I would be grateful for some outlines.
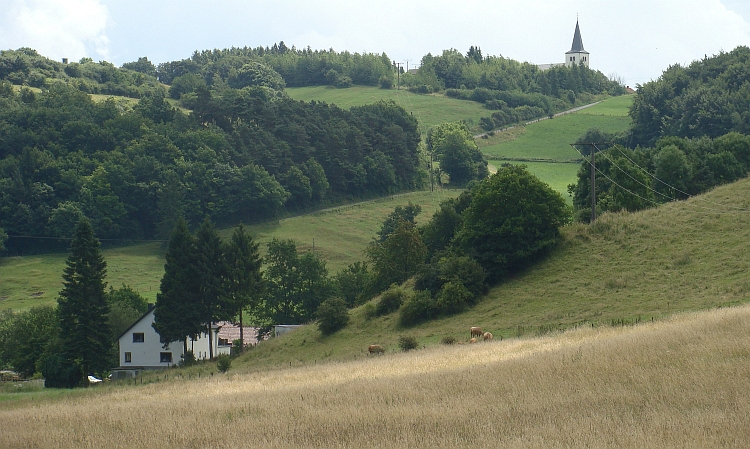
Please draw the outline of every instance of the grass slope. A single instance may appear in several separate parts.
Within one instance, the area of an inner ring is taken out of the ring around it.
[[[349,360],[363,357],[369,344],[383,344],[389,352],[397,351],[399,335],[413,335],[421,345],[435,345],[444,337],[450,335],[467,341],[469,326],[481,326],[498,337],[506,338],[529,333],[541,333],[583,325],[616,325],[660,318],[674,313],[747,303],[750,293],[750,225],[750,180],[746,179],[684,202],[670,203],[654,209],[631,214],[605,214],[592,225],[572,225],[563,229],[564,242],[545,260],[526,272],[494,288],[480,304],[460,315],[441,319],[408,329],[399,328],[396,314],[367,321],[361,308],[353,310],[351,324],[335,335],[323,338],[313,325],[262,344],[238,361],[254,367],[308,364],[326,360]]]
[[[5,448],[48,447],[132,447],[135,435],[141,447],[353,447],[441,447],[554,447],[651,448],[674,447],[745,447],[750,436],[750,306],[678,316],[666,321],[625,328],[586,328],[542,338],[504,340],[468,346],[441,347],[362,360],[248,374],[209,375],[188,380],[172,370],[166,374],[171,380],[134,386],[120,383],[70,392],[51,391],[0,394],[0,446]],[[153,431],[142,432],[145,421]]]
[[[411,113],[419,120],[421,133],[426,133],[429,128],[442,123],[464,120],[471,126],[478,124],[481,117],[488,116],[492,113],[477,102],[454,99],[438,94],[423,95],[411,93],[405,90],[387,89],[381,89],[376,87],[356,86],[344,89],[340,89],[329,86],[314,86],[312,87],[286,88],[287,94],[294,99],[308,102],[315,100],[337,105],[344,109],[373,103],[382,100],[392,100],[407,111]]]
[[[332,274],[349,264],[363,259],[363,250],[378,230],[386,216],[397,206],[411,202],[422,206],[423,212],[418,221],[428,220],[443,199],[456,197],[460,192],[456,190],[443,190],[432,192],[413,192],[335,208],[306,215],[285,219],[272,223],[248,226],[249,231],[261,244],[269,242],[272,238],[293,239],[298,242],[300,251],[312,250],[314,240],[315,249],[327,262],[328,270]],[[44,304],[53,304],[62,286],[62,274],[67,254],[50,254],[44,255],[0,258],[0,309],[12,308],[17,310]],[[118,288],[124,283],[134,288],[150,301],[154,301],[163,275],[164,251],[158,242],[103,250],[108,266],[107,284]],[[227,240],[231,234],[231,229],[224,229],[220,234]]]

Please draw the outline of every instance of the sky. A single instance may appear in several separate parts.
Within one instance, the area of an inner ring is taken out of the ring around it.
[[[33,48],[50,59],[77,61],[84,57],[108,61],[118,66],[145,56],[155,64],[189,58],[194,51],[218,48],[270,46],[282,40],[290,46],[341,51],[386,53],[391,59],[414,68],[428,52],[434,55],[452,47],[465,54],[472,45],[480,47],[484,55],[501,56],[537,64],[564,62],[564,53],[571,48],[576,19],[580,24],[584,47],[590,54],[590,67],[631,86],[657,79],[672,64],[688,65],[692,61],[750,44],[750,0],[497,0],[491,1],[395,0],[272,0],[0,0],[0,49]]]

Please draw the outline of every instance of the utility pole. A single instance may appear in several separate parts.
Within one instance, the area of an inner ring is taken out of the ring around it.
[[[393,61],[395,66],[396,64],[397,70],[397,90],[400,90],[400,67],[402,64],[403,63]]]
[[[576,146],[587,146],[591,147],[590,152],[591,157],[590,164],[590,186],[591,208],[591,224],[596,220],[596,192],[595,188],[596,182],[596,174],[595,155],[596,151],[600,151],[597,145],[602,143],[595,143],[584,143],[570,144],[573,148],[577,150]]]

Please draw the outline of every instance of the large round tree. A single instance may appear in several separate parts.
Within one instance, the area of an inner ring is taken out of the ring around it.
[[[570,210],[561,195],[526,170],[525,166],[507,165],[500,168],[498,172],[475,186],[471,193],[471,204],[463,213],[463,225],[456,239],[467,253],[484,267],[491,282],[498,281],[508,274],[520,270],[553,247],[560,240],[559,228],[570,219]]]

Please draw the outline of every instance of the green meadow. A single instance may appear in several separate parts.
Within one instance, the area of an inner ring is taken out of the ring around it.
[[[417,218],[420,223],[429,219],[442,200],[458,196],[460,190],[446,190],[426,191],[407,193],[355,204],[342,206],[273,222],[248,226],[248,230],[261,245],[261,249],[274,238],[296,240],[299,251],[315,251],[324,259],[331,274],[350,264],[364,259],[363,250],[379,230],[383,220],[397,206],[412,203],[422,206],[422,214]],[[55,303],[57,295],[62,287],[62,274],[67,254],[48,254],[31,256],[0,258],[0,309],[22,309],[38,305]],[[163,271],[165,251],[159,243],[146,243],[137,245],[104,249],[103,255],[108,265],[108,275],[106,280],[110,286],[119,287],[123,284],[129,285],[151,302],[155,301]],[[230,237],[232,229],[223,229],[220,234],[226,239]]]
[[[312,87],[289,88],[285,90],[291,98],[308,102],[314,100],[331,104],[335,104],[344,109],[371,103],[382,100],[391,100],[415,116],[419,122],[421,131],[424,135],[429,128],[445,122],[453,122],[463,120],[473,127],[478,124],[481,117],[487,117],[492,113],[477,102],[453,99],[440,94],[423,95],[411,93],[404,89],[381,89],[376,87],[354,86],[349,88],[341,89],[329,86],[314,86]]]

